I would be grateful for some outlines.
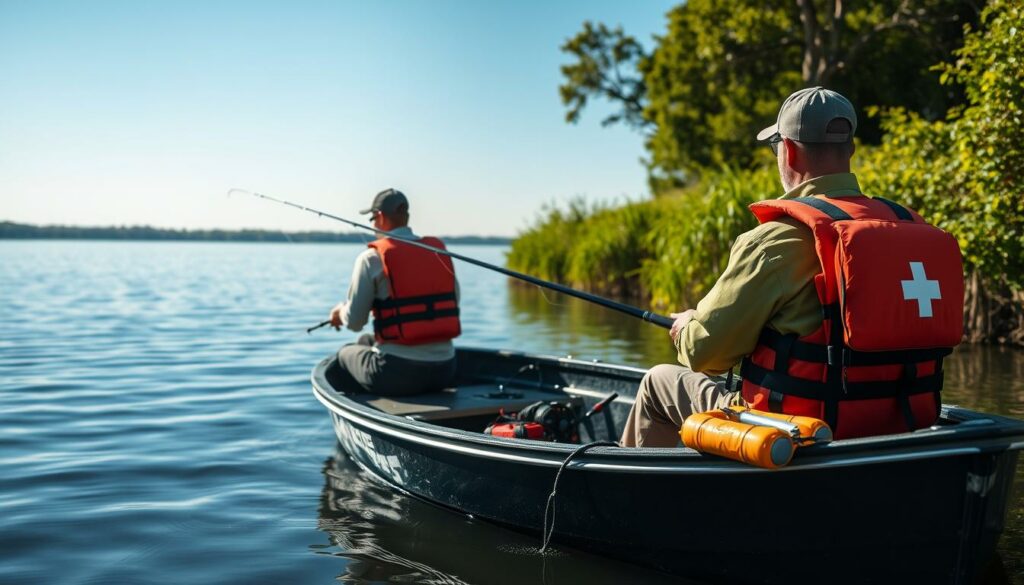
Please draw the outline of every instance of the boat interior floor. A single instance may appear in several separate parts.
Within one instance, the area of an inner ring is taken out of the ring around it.
[[[481,384],[477,385],[464,385],[457,388],[447,388],[441,391],[409,396],[386,397],[367,393],[350,394],[349,398],[360,403],[373,407],[385,413],[427,421],[437,421],[455,418],[481,416],[496,416],[500,411],[513,412],[539,400],[550,400],[556,398],[551,392],[525,388],[510,388],[500,389],[493,384]]]
[[[351,377],[341,373],[335,362],[327,368],[326,376],[333,387],[340,390],[351,400],[371,407],[388,414],[405,417],[443,426],[475,431],[481,431],[496,419],[502,411],[507,413],[516,412],[528,405],[541,400],[569,399],[568,395],[541,389],[527,383],[502,384],[489,380],[463,379],[457,386],[439,391],[407,396],[384,396],[363,391]]]
[[[461,385],[456,388],[447,388],[440,391],[408,396],[383,396],[362,392],[346,394],[349,399],[392,415],[405,417],[447,427],[476,431],[481,431],[498,417],[501,412],[510,413],[515,412],[532,403],[543,400],[568,399],[567,395],[561,396],[534,388],[514,387],[499,388],[495,383]]]

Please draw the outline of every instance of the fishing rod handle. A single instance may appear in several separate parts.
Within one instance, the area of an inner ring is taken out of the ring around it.
[[[644,311],[642,318],[644,320],[667,329],[671,329],[675,321],[669,317],[668,317],[649,311]]]
[[[584,414],[583,418],[584,420],[589,419],[593,415],[597,413],[602,411],[606,405],[616,399],[620,395],[616,392],[614,392],[603,399],[596,404],[589,411]]]
[[[314,326],[310,327],[306,329],[308,335],[313,331],[321,328],[331,324],[331,320],[325,320]]]

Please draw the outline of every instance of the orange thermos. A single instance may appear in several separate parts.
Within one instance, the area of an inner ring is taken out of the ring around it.
[[[786,432],[775,427],[757,425],[731,420],[723,411],[711,411],[692,415],[687,417],[679,433],[685,446],[703,452],[718,455],[760,467],[772,469],[786,465],[792,458],[795,448],[794,439]]]

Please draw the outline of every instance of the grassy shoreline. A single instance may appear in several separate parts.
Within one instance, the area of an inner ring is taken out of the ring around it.
[[[249,229],[237,230],[192,230],[157,228],[149,226],[126,226],[92,227],[53,225],[41,226],[3,221],[0,224],[0,240],[63,239],[125,241],[210,241],[233,242],[281,242],[304,243],[365,243],[370,236],[365,232],[335,232],[323,231],[291,232]],[[506,245],[511,244],[511,238],[492,236],[445,236],[440,238],[449,244]]]
[[[776,171],[768,167],[748,172],[725,168],[707,175],[693,187],[646,201],[628,203],[618,207],[606,204],[590,205],[576,199],[565,208],[549,207],[537,222],[513,241],[508,257],[510,268],[596,292],[640,301],[656,309],[670,309],[694,305],[711,287],[725,266],[732,243],[739,234],[754,227],[757,219],[746,209],[751,202],[780,195]]]

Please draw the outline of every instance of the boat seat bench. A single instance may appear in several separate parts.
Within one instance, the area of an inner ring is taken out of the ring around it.
[[[565,395],[557,395],[551,392],[530,388],[511,387],[501,391],[493,384],[479,384],[477,385],[465,385],[436,392],[404,397],[387,397],[370,394],[353,394],[347,396],[351,399],[391,415],[402,416],[425,421],[437,421],[457,418],[490,415],[496,416],[503,408],[506,412],[514,412],[536,401],[545,400],[564,399]]]

